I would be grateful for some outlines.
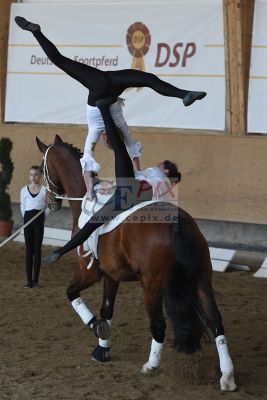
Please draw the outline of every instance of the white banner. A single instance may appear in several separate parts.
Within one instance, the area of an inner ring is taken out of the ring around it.
[[[122,96],[126,99],[125,116],[130,126],[142,126],[224,130],[225,122],[225,84],[223,22],[222,0],[178,0],[159,2],[102,2],[79,5],[45,4],[12,4],[10,25],[5,121],[85,124],[88,90],[56,67],[50,62],[31,33],[20,29],[14,22],[14,16],[20,15],[41,25],[42,31],[58,48],[62,54],[77,61],[105,70],[115,70],[131,68],[141,68],[156,75],[170,83],[183,89],[206,91],[208,95],[204,100],[195,102],[192,106],[186,108],[180,99],[164,97],[148,88],[127,90]],[[145,37],[138,29],[144,29],[150,36],[146,48],[146,55],[143,46],[140,53],[139,38]],[[127,45],[127,36],[135,40],[134,48]]]
[[[267,19],[267,0],[256,0],[254,17],[251,62],[249,88],[248,111],[248,132],[255,133],[263,133],[267,134],[267,120],[266,105],[267,83],[267,31],[266,27]]]

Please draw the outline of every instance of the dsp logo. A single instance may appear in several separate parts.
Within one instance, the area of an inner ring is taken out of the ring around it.
[[[160,42],[156,44],[156,54],[154,64],[155,67],[159,68],[167,66],[173,68],[179,65],[182,67],[186,67],[188,60],[192,58],[196,53],[197,47],[195,42],[178,42],[173,45],[165,42]],[[129,53],[133,56],[132,64],[131,68],[145,71],[144,56],[148,53],[151,43],[151,35],[147,26],[141,22],[136,22],[128,28],[126,36],[126,41]]]

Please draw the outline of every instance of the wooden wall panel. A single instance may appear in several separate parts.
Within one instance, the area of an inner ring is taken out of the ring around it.
[[[141,160],[141,167],[145,168],[156,164],[164,159],[168,159],[176,161],[183,175],[179,190],[179,204],[195,217],[206,219],[245,222],[267,224],[267,187],[266,183],[267,159],[267,139],[257,136],[238,137],[213,134],[180,133],[180,134],[164,131],[156,133],[150,130],[135,129],[133,133],[135,138],[142,141],[145,150]],[[15,162],[14,178],[10,189],[13,201],[18,201],[20,187],[24,185],[29,165],[33,163],[40,163],[42,158],[35,143],[36,135],[48,144],[53,142],[55,133],[59,133],[63,139],[83,149],[83,147],[87,131],[86,127],[31,126],[19,125],[0,126],[0,135],[9,136],[14,143],[12,157]],[[114,176],[114,160],[113,153],[105,148],[99,143],[96,149],[96,157],[102,164],[101,173],[102,177]]]
[[[254,0],[224,0],[224,18],[225,40],[226,83],[227,91],[226,124],[226,132],[231,135],[245,135],[247,130],[247,104],[249,77],[251,46],[253,22],[254,10]]]

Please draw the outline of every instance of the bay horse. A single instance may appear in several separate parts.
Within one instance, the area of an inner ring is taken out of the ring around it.
[[[111,324],[116,296],[120,281],[139,281],[144,291],[144,303],[150,322],[152,341],[148,361],[143,365],[141,372],[148,373],[159,367],[165,334],[166,325],[163,312],[163,299],[168,316],[171,320],[174,336],[173,348],[185,353],[193,353],[201,347],[201,339],[205,336],[207,326],[214,336],[219,358],[221,372],[220,385],[222,391],[234,391],[236,387],[233,372],[233,364],[228,351],[221,315],[215,301],[212,286],[212,268],[208,244],[193,218],[186,212],[179,208],[178,223],[123,223],[109,233],[99,236],[98,247],[98,262],[94,261],[93,266],[87,270],[88,259],[81,257],[79,267],[71,283],[67,289],[67,295],[73,307],[85,324],[89,325],[87,316],[90,311],[80,296],[80,292],[103,279],[104,283],[103,301],[100,311],[101,318]],[[65,194],[70,198],[82,198],[86,191],[80,163],[82,153],[71,145],[62,141],[57,134],[53,144],[49,146],[36,137],[38,148],[44,155],[44,177],[48,192],[48,202],[51,209],[55,210],[61,207],[62,199],[57,199],[57,195]],[[92,353],[93,359],[107,363],[110,359],[109,339],[99,339],[99,343]],[[81,201],[69,200],[73,219],[73,233],[78,231],[78,220],[81,210]]]

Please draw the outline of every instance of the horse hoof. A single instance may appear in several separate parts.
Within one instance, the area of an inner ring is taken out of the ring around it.
[[[110,326],[106,320],[102,319],[99,320],[95,318],[91,321],[93,322],[90,321],[89,326],[90,330],[94,333],[96,337],[102,339],[102,340],[106,340],[110,337],[111,333],[111,329]]]
[[[223,373],[223,374],[220,380],[220,387],[221,391],[229,391],[231,392],[236,390],[237,386],[235,383],[233,374],[232,372],[230,373]]]
[[[147,363],[143,365],[140,371],[142,374],[147,375],[153,373],[159,369],[155,367],[152,367],[150,363],[149,364],[149,360]]]
[[[91,354],[91,359],[94,361],[103,362],[101,363],[109,362],[110,360],[110,349],[108,348],[103,347],[99,345],[93,350],[93,351]]]

